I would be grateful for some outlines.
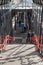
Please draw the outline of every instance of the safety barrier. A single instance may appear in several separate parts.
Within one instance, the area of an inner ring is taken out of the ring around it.
[[[7,40],[8,44],[12,42],[13,41],[13,37],[9,36],[7,36]]]
[[[39,50],[43,50],[43,41],[41,44],[39,41],[40,37],[36,35],[32,36],[34,37],[31,37],[32,44],[33,42],[36,46],[36,48],[34,49]],[[42,42],[43,40],[43,36],[41,36]]]
[[[1,50],[5,51],[6,49],[6,45],[7,43],[11,43],[12,40],[13,42],[13,37],[12,37],[8,35],[4,37],[0,37],[0,50],[3,51]]]

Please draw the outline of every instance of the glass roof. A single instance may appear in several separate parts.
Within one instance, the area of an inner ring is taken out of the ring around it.
[[[38,5],[34,4],[32,0],[22,0],[17,4],[11,2],[8,4],[4,5],[3,4],[0,8],[7,9],[31,9],[36,8],[41,6],[36,6]]]
[[[18,9],[28,9],[32,7],[32,5],[33,1],[31,0],[22,0],[21,2],[14,7],[13,5],[13,8]]]

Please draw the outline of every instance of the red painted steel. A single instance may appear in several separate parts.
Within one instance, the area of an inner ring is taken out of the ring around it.
[[[13,37],[12,37],[8,35],[4,37],[0,37],[0,50],[1,50],[5,51],[6,49],[6,45],[7,43],[11,43],[13,41]],[[3,40],[3,41],[2,42],[2,40]]]

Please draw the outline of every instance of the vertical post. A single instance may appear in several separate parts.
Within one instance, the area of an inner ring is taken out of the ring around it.
[[[16,25],[17,19],[17,15],[15,15],[15,32],[16,30]]]
[[[25,26],[25,22],[26,24],[25,19],[25,11],[24,14],[24,28]]]
[[[42,34],[42,10],[41,12],[41,18],[40,29],[40,42],[41,44],[41,40],[42,36],[41,38]],[[41,8],[41,7],[40,6],[40,8]]]

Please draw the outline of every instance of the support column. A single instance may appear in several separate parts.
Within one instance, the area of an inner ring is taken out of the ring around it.
[[[26,12],[24,12],[24,28],[26,25],[26,21],[25,16]]]

